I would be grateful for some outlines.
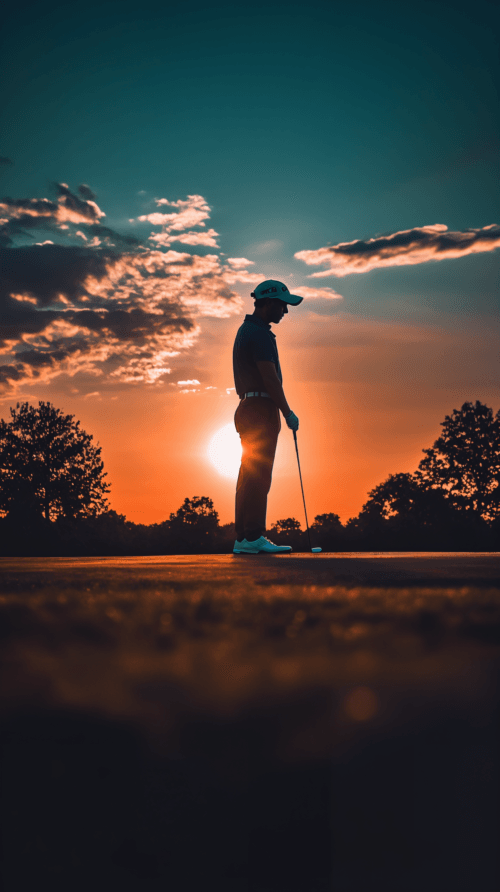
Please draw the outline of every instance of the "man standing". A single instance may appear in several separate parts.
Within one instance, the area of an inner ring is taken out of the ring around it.
[[[275,335],[271,331],[271,323],[278,324],[288,311],[288,305],[296,306],[302,302],[302,297],[290,294],[286,285],[276,280],[265,280],[251,294],[254,299],[254,313],[246,316],[236,335],[233,353],[233,366],[236,392],[241,399],[235,414],[235,425],[242,442],[242,459],[237,483],[235,524],[237,538],[232,552],[249,554],[290,552],[291,546],[278,546],[265,538],[267,498],[271,483],[272,471],[278,436],[281,427],[280,410],[291,430],[298,430],[299,420],[288,404],[283,389],[281,372]]]

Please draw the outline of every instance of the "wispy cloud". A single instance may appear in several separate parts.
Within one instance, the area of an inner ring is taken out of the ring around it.
[[[216,238],[218,234],[215,230],[211,229],[204,232],[188,231],[183,233],[173,234],[167,231],[148,236],[150,241],[162,246],[168,246],[175,242],[194,246],[219,247]]]
[[[313,300],[324,299],[328,300],[333,299],[343,299],[342,295],[341,295],[329,287],[320,287],[318,288],[306,286],[293,286],[293,293],[295,293],[307,300]]]
[[[219,247],[216,239],[219,235],[213,228],[206,231],[195,231],[193,227],[205,228],[205,220],[209,219],[211,209],[204,198],[199,195],[189,195],[186,200],[171,201],[165,198],[155,199],[157,207],[168,207],[175,208],[174,212],[166,213],[157,211],[139,216],[137,220],[131,219],[130,222],[148,223],[154,226],[161,226],[163,231],[149,235],[149,241],[165,247],[175,242],[195,246]]]
[[[478,229],[471,229],[463,231],[449,231],[443,223],[415,228],[365,240],[358,240],[320,248],[315,250],[304,250],[296,253],[295,257],[311,266],[327,265],[327,269],[313,273],[310,277],[318,278],[332,276],[339,277],[356,273],[365,273],[377,268],[393,266],[410,265],[461,257],[470,254],[492,251],[500,246],[500,227],[494,224]]]
[[[233,269],[240,269],[244,268],[249,265],[254,265],[254,261],[249,260],[243,257],[236,258],[227,258],[227,263],[230,264]]]
[[[273,239],[253,244],[252,249],[253,253],[258,254],[265,254],[278,251],[283,247],[283,242],[277,239]]]
[[[242,258],[236,263],[222,260],[218,254],[186,253],[167,249],[170,242],[121,234],[102,224],[103,214],[90,187],[83,185],[73,194],[65,183],[56,185],[57,199],[3,199],[0,205],[0,236],[3,240],[0,271],[0,387],[8,393],[27,383],[47,382],[60,375],[79,376],[81,389],[95,394],[97,378],[100,391],[116,384],[153,383],[163,380],[175,367],[176,357],[193,347],[199,335],[203,317],[225,318],[241,310],[241,299],[232,287],[237,281],[246,282],[249,275]],[[162,224],[165,234],[174,229],[191,245],[211,246],[214,230],[181,233],[182,227],[203,226],[210,208],[202,196],[188,196],[188,200],[170,201],[158,198],[157,204],[175,209]],[[49,229],[52,238],[33,244],[24,242]]]

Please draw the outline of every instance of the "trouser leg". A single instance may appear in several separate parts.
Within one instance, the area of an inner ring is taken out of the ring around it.
[[[279,412],[274,402],[266,398],[251,398],[240,403],[235,416],[235,424],[242,442],[242,459],[236,489],[236,512],[235,516],[236,536],[241,541],[244,537],[251,542],[265,533],[266,523],[267,498],[271,484],[273,466],[280,426]]]

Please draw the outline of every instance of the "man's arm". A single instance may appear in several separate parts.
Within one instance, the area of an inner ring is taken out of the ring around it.
[[[257,361],[256,364],[264,382],[265,390],[270,396],[281,411],[285,418],[290,415],[291,410],[286,400],[282,385],[277,375],[275,362],[269,361]]]

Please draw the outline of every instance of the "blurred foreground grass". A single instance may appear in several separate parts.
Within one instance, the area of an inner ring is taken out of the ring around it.
[[[191,892],[209,883],[222,892],[362,892],[368,889],[495,892],[498,887],[498,688],[500,660],[500,593],[495,556],[381,556],[246,562],[215,556],[148,559],[25,560],[0,562],[0,771],[3,783],[4,885],[7,892],[25,892],[45,880],[52,890],[147,892]]]
[[[491,697],[500,642],[500,590],[496,587],[384,587],[304,585],[252,585],[248,580],[205,583],[181,582],[165,585],[103,580],[91,581],[91,574],[72,586],[70,581],[24,579],[0,593],[0,636],[2,640],[2,683],[0,706],[2,710],[71,708],[131,721],[174,744],[177,729],[187,714],[225,718],[256,710],[295,705],[302,717],[296,733],[285,736],[288,755],[310,755],[328,745],[332,734],[348,734],[360,727],[392,724],[401,708],[400,693],[412,691],[412,710],[418,698],[470,708],[476,701]],[[319,696],[324,706],[317,711],[312,707]],[[324,710],[325,696],[330,697],[333,708]],[[316,718],[307,721],[308,703]]]

